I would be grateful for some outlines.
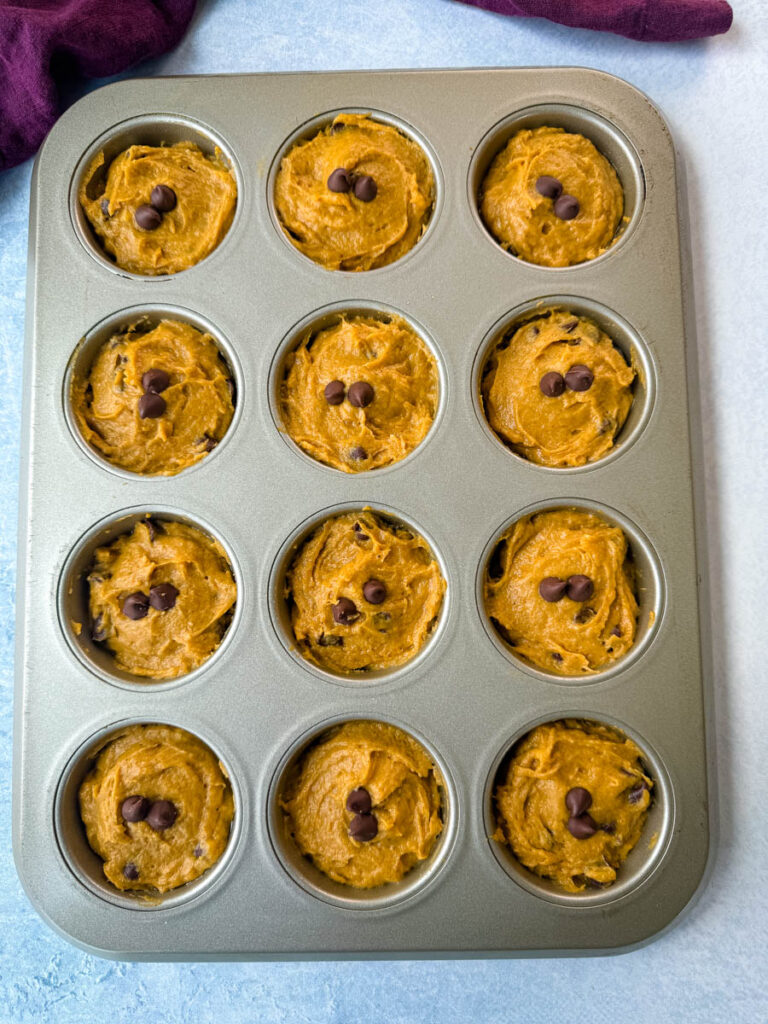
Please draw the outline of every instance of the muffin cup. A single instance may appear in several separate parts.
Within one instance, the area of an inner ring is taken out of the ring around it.
[[[242,203],[244,179],[232,150],[219,134],[191,118],[174,115],[147,114],[130,118],[115,125],[98,137],[81,157],[75,169],[70,186],[69,205],[72,225],[81,243],[93,258],[116,274],[138,281],[164,281],[186,271],[170,275],[141,275],[120,268],[102,246],[79,202],[80,187],[92,161],[103,150],[105,154],[105,164],[86,187],[95,187],[102,183],[111,162],[122,152],[133,145],[148,145],[153,146],[172,145],[182,141],[195,143],[206,155],[212,155],[218,149],[228,164],[236,181],[238,198],[233,221],[221,243],[203,260],[197,266],[219,256],[237,227]]]
[[[673,787],[666,767],[660,757],[647,742],[624,724],[604,715],[590,715],[583,712],[568,712],[558,716],[542,715],[516,732],[499,752],[491,766],[485,786],[482,807],[482,826],[491,852],[498,864],[514,882],[533,895],[561,906],[577,909],[605,906],[633,893],[656,871],[668,850],[673,833],[675,820],[675,801]],[[494,795],[498,785],[504,783],[509,763],[517,743],[537,726],[565,719],[572,719],[611,726],[623,732],[639,746],[654,784],[649,812],[640,839],[618,870],[616,882],[606,888],[596,889],[589,888],[577,893],[566,892],[550,880],[539,876],[521,863],[507,844],[491,838],[498,826]]]
[[[624,133],[614,124],[597,112],[565,103],[544,103],[524,108],[503,119],[490,129],[477,145],[470,165],[467,185],[469,202],[476,222],[488,239],[504,254],[518,263],[542,271],[572,271],[578,267],[592,266],[606,259],[624,245],[631,236],[641,216],[645,195],[645,178],[641,161],[634,147]],[[518,131],[543,126],[561,128],[570,133],[577,133],[590,140],[609,161],[616,171],[624,193],[624,217],[628,218],[607,250],[593,259],[566,267],[548,267],[524,260],[503,249],[484,223],[479,210],[480,191],[487,172],[494,158]]]
[[[64,378],[62,399],[65,419],[75,441],[81,450],[102,467],[129,481],[167,479],[198,470],[218,455],[235,432],[240,417],[244,393],[243,373],[233,348],[217,328],[201,315],[181,307],[163,304],[146,304],[121,310],[98,323],[81,338],[71,355]],[[101,348],[113,336],[136,324],[149,331],[153,329],[163,320],[176,320],[190,325],[205,334],[211,335],[226,365],[235,386],[233,417],[224,436],[212,451],[192,465],[169,476],[162,474],[142,474],[127,470],[113,464],[86,441],[77,423],[72,400],[73,388],[86,379]]]
[[[141,691],[160,688],[167,690],[196,680],[218,662],[231,643],[241,616],[245,589],[237,561],[227,542],[208,525],[175,509],[152,505],[123,510],[97,523],[78,540],[67,557],[61,572],[58,589],[58,614],[60,627],[71,651],[80,663],[101,679],[114,685]],[[232,617],[218,647],[202,665],[190,672],[170,680],[159,680],[133,674],[119,668],[109,650],[92,639],[87,576],[92,564],[95,550],[130,532],[138,522],[148,518],[158,521],[176,521],[191,526],[220,543],[230,564],[237,586],[237,598]]]
[[[90,737],[75,750],[63,770],[56,791],[54,803],[54,829],[60,853],[75,878],[95,896],[122,909],[144,911],[168,910],[186,904],[207,894],[223,877],[235,858],[241,836],[244,805],[237,776],[231,769],[228,759],[222,758],[217,749],[192,730],[177,722],[152,723],[139,718],[109,724]],[[79,788],[101,751],[117,733],[130,725],[161,724],[184,728],[211,749],[222,764],[232,787],[235,811],[226,848],[219,859],[199,877],[165,893],[135,890],[121,891],[108,880],[104,873],[102,860],[89,844],[79,808]]]
[[[630,668],[646,651],[661,627],[666,600],[664,575],[658,555],[645,534],[630,520],[617,511],[592,501],[568,498],[560,500],[539,502],[521,510],[502,524],[483,552],[476,580],[476,591],[478,607],[487,634],[498,650],[514,665],[544,681],[568,685],[586,685],[613,679]],[[602,669],[582,675],[572,676],[549,673],[537,668],[515,654],[513,649],[503,640],[487,612],[484,596],[484,583],[488,566],[502,535],[516,522],[526,516],[545,511],[554,511],[568,508],[592,513],[623,530],[628,542],[636,573],[636,598],[639,606],[635,642],[629,651]]]
[[[273,850],[282,867],[291,879],[306,892],[323,901],[343,910],[384,910],[417,897],[436,879],[448,860],[456,837],[458,813],[457,794],[445,762],[422,736],[407,726],[391,719],[360,714],[337,715],[321,723],[296,739],[283,756],[274,773],[269,789],[267,809],[267,827]],[[412,868],[400,881],[366,889],[361,889],[334,881],[317,868],[299,849],[290,833],[286,814],[278,804],[290,772],[311,744],[319,739],[333,727],[354,720],[379,721],[396,727],[416,739],[429,755],[440,776],[443,828],[427,858]]]

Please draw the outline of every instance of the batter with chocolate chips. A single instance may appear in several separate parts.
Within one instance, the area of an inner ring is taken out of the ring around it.
[[[105,250],[120,268],[136,274],[151,276],[173,274],[198,264],[219,245],[232,223],[237,201],[237,187],[233,173],[218,149],[213,155],[204,153],[195,143],[184,141],[168,146],[133,145],[108,162],[104,152],[97,154],[86,171],[79,193],[79,201],[94,232]]]
[[[538,726],[525,736],[515,748],[503,783],[497,786],[494,795],[498,827],[493,839],[509,845],[517,859],[529,870],[556,883],[563,891],[577,893],[588,887],[604,888],[614,882],[619,868],[640,839],[647,817],[653,786],[638,746],[619,730],[599,723],[564,719]]]
[[[286,574],[285,596],[290,608],[293,633],[302,656],[330,672],[343,674],[395,668],[416,656],[436,627],[447,585],[432,551],[423,539],[402,524],[369,510],[334,515],[320,524],[301,545]]]
[[[173,475],[203,459],[222,439],[232,421],[234,388],[228,369],[212,337],[181,321],[163,320],[152,329],[139,322],[114,335],[102,346],[85,378],[73,380],[71,399],[76,421],[85,441],[114,466],[144,475]]]
[[[309,455],[325,464],[349,473],[379,468],[404,459],[423,439],[433,423],[438,401],[438,378],[435,359],[423,341],[400,316],[378,317],[354,315],[342,317],[339,322],[306,336],[288,358],[280,392],[280,409],[287,434]]]
[[[502,247],[527,262],[550,267],[564,267],[594,259],[608,248],[616,239],[624,211],[623,191],[615,170],[588,138],[556,127],[544,126],[518,131],[492,161],[480,188],[480,212],[487,227]]]
[[[196,528],[180,522],[147,520],[138,521],[132,531],[97,549],[88,576],[90,610],[93,640],[106,646],[114,656],[116,665],[127,672],[154,680],[174,679],[199,667],[217,649],[232,617],[238,590],[222,545]]]
[[[434,207],[435,185],[430,163],[420,146],[392,126],[363,115],[344,113],[311,139],[297,143],[282,160],[275,182],[274,203],[283,229],[293,245],[313,261],[330,270],[363,271],[391,264],[413,248],[423,233]]]
[[[412,736],[389,724],[363,720],[347,722],[324,735],[303,754],[288,780],[279,802],[285,813],[285,826],[301,851],[321,871],[336,882],[365,890],[401,880],[414,866],[428,857],[442,829],[441,776],[426,751]]]
[[[104,862],[104,874],[117,889],[165,892],[198,878],[221,857],[227,845],[235,811],[231,786],[223,766],[205,744],[185,730],[167,725],[132,725],[109,739],[79,789],[80,812],[90,846]]]
[[[593,513],[570,507],[524,516],[502,535],[486,568],[484,586],[485,610],[497,630],[518,657],[535,667],[556,675],[581,675],[598,671],[630,651],[635,639],[638,611],[633,565],[624,531]]]
[[[632,389],[635,373],[611,339],[591,320],[560,309],[549,309],[508,333],[490,354],[483,369],[481,391],[483,408],[490,425],[500,438],[522,457],[541,465],[554,467],[579,466],[599,460],[613,448],[616,435],[625,422],[633,400]]]

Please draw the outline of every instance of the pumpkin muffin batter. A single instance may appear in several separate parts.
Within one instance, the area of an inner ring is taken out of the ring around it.
[[[332,124],[307,141],[297,143],[283,159],[275,180],[275,207],[286,236],[299,250],[315,262],[330,270],[365,271],[395,262],[417,244],[431,215],[435,196],[434,176],[425,153],[415,142],[391,126],[362,115],[347,113],[337,116]]]
[[[480,212],[487,227],[501,246],[525,261],[548,267],[564,267],[594,259],[613,243],[622,220],[624,205],[623,191],[614,168],[586,137],[557,128],[545,126],[518,131],[491,163],[480,190]]]
[[[636,374],[607,335],[591,320],[560,309],[550,309],[507,334],[491,353],[484,367],[481,388],[483,407],[490,426],[516,453],[533,462],[550,467],[579,466],[600,459],[612,449],[615,436],[624,424],[633,400],[631,387]]]
[[[119,890],[144,890],[165,892],[198,878],[220,858],[227,845],[234,813],[234,802],[230,783],[221,763],[205,744],[181,728],[155,724],[130,726],[109,740],[79,789],[80,811],[90,846],[104,862],[104,874]]]
[[[303,754],[288,781],[279,803],[286,815],[285,825],[303,854],[309,857],[317,868],[336,882],[362,889],[399,881],[418,863],[428,857],[443,826],[439,772],[422,746],[412,737],[394,726],[372,721],[350,721],[324,735]],[[366,807],[362,816],[354,809],[360,806]]]
[[[88,576],[93,640],[104,644],[114,655],[116,665],[127,672],[156,680],[172,679],[198,668],[219,646],[232,616],[238,590],[222,545],[196,528],[180,522],[147,519],[136,523],[134,529],[95,551],[93,565]]]
[[[447,587],[437,562],[426,542],[402,524],[368,510],[332,516],[317,527],[299,549],[286,575],[285,596],[290,605],[293,634],[303,657],[328,671],[342,674],[394,668],[413,658],[424,645],[436,625]]]
[[[196,144],[186,141],[167,146],[132,145],[108,164],[104,152],[98,154],[88,168],[79,191],[79,201],[98,239],[120,268],[139,275],[168,275],[192,267],[207,256],[221,243],[233,220],[237,199],[237,186],[231,170],[218,149],[214,155],[205,154]]]
[[[86,378],[74,381],[71,398],[77,425],[88,444],[115,466],[137,473],[173,475],[201,460],[223,437],[233,417],[233,384],[227,367],[212,337],[183,322],[165,319],[152,329],[138,323],[113,336],[99,351]],[[150,394],[161,396],[156,408],[144,408]]]
[[[486,569],[484,587],[485,606],[492,623],[517,656],[545,672],[568,676],[595,672],[627,653],[634,643],[638,611],[633,567],[624,531],[591,512],[565,508],[524,516],[502,535]]]
[[[305,452],[322,463],[347,472],[376,469],[404,459],[424,438],[434,419],[438,397],[438,378],[435,360],[426,345],[403,319],[394,315],[385,319],[357,315],[341,318],[340,322],[308,335],[288,357],[280,394],[280,407],[286,432]],[[361,384],[368,386],[361,392]]]
[[[536,727],[516,745],[504,782],[494,790],[498,828],[493,838],[509,845],[519,862],[538,875],[551,880],[566,892],[577,893],[588,887],[607,887],[616,879],[618,870],[640,838],[647,817],[653,785],[637,745],[618,730],[598,723],[565,719]]]

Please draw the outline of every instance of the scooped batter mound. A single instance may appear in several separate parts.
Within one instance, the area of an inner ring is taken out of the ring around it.
[[[372,511],[342,513],[323,521],[300,547],[286,575],[285,596],[289,603],[295,640],[303,656],[326,670],[341,674],[393,668],[408,661],[419,652],[436,626],[447,586],[434,556],[425,540],[403,525]]]
[[[281,411],[286,431],[306,453],[321,462],[349,473],[382,467],[404,459],[424,438],[434,419],[438,398],[438,379],[435,359],[425,344],[402,318],[394,316],[384,319],[353,315],[314,334],[310,333],[288,357],[280,397]]]
[[[595,722],[565,720],[538,726],[520,741],[513,754],[504,783],[496,788],[495,795],[498,829],[493,838],[510,846],[517,859],[530,871],[553,881],[566,892],[581,892],[587,887],[606,887],[616,880],[618,870],[639,840],[647,818],[653,784],[637,745],[618,730]]]
[[[615,241],[624,210],[623,190],[613,167],[588,139],[579,134],[547,126],[518,131],[493,160],[482,184],[480,194],[480,211],[485,224],[501,246],[525,261],[544,266],[559,267],[581,263],[596,258]]]
[[[134,529],[95,551],[93,565],[88,576],[93,638],[114,653],[116,666],[133,674],[159,680],[176,678],[199,667],[218,647],[231,620],[237,594],[236,584],[224,551],[218,542],[185,522],[146,520],[137,522]]]
[[[232,421],[234,389],[230,374],[212,337],[181,321],[164,320],[151,330],[138,323],[113,336],[99,351],[86,377],[73,383],[72,402],[76,420],[84,439],[111,464],[136,473],[173,475],[199,461],[219,443]]]
[[[369,721],[351,721],[330,731],[304,753],[289,779],[280,802],[286,816],[286,826],[302,853],[310,858],[316,867],[330,878],[345,885],[365,889],[399,881],[418,863],[428,857],[442,828],[440,774],[423,748],[414,738],[392,725]]]
[[[367,116],[348,113],[337,116],[332,124],[312,138],[295,145],[283,159],[275,181],[275,207],[283,229],[296,248],[317,263],[330,270],[364,271],[393,263],[411,249],[420,239],[434,207],[435,187],[431,167],[423,149],[393,126],[376,121]]]
[[[110,739],[79,789],[80,811],[90,846],[104,862],[104,875],[120,890],[144,890],[166,892],[199,877],[220,858],[228,843],[234,808],[231,786],[222,765],[206,745],[185,730],[165,725],[132,725]]]
[[[237,186],[231,170],[218,150],[209,156],[191,141],[168,146],[134,145],[122,152],[109,164],[103,151],[95,157],[85,175],[79,193],[79,201],[98,239],[120,268],[133,273],[150,276],[172,274],[193,266],[205,258],[221,243],[233,220],[237,199]]]
[[[484,411],[491,427],[504,442],[526,459],[545,466],[580,466],[600,459],[613,448],[616,435],[625,422],[633,400],[631,387],[636,374],[608,336],[591,320],[554,308],[514,329],[493,350],[484,367],[481,388]]]
[[[516,655],[537,668],[558,675],[579,675],[595,672],[627,653],[634,643],[638,612],[634,573],[626,537],[621,529],[591,512],[565,508],[524,516],[502,535],[486,568],[484,588],[486,610],[492,622]]]

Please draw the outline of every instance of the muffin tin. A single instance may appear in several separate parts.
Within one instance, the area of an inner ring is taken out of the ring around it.
[[[685,339],[688,329],[674,147],[660,115],[646,97],[618,79],[587,69],[520,69],[190,77],[122,82],[89,95],[63,116],[40,151],[32,182],[20,535],[14,786],[14,854],[23,885],[40,914],[71,941],[101,955],[131,959],[496,956],[607,952],[643,943],[669,925],[690,901],[705,874],[709,847],[706,734],[707,676],[701,650]],[[430,750],[444,780],[445,827],[431,857],[398,885],[365,892],[333,885],[299,857],[282,830],[275,800],[283,774],[308,741],[334,723],[351,717],[388,721],[414,734]],[[635,650],[604,672],[576,679],[545,675],[515,660],[486,620],[479,593],[485,562],[505,525],[527,511],[564,505],[594,508],[625,526],[640,572],[640,633]],[[566,895],[524,870],[491,836],[493,782],[512,744],[536,723],[564,717],[601,720],[625,730],[645,751],[656,786],[654,804],[642,838],[610,889]],[[369,506],[411,523],[431,544],[449,585],[438,628],[418,658],[394,672],[361,679],[335,677],[307,663],[291,648],[280,586],[281,569],[311,525],[332,512]],[[78,784],[108,734],[126,722],[165,722],[191,731],[216,751],[233,781],[237,813],[229,847],[219,863],[195,883],[151,900],[111,888],[85,839],[75,803]],[[274,397],[281,359],[303,328],[343,310],[398,312],[414,324],[438,358],[441,406],[431,432],[407,459],[385,469],[350,476],[313,462],[282,435]],[[141,477],[114,469],[80,441],[68,407],[69,383],[110,330],[137,319],[170,315],[187,319],[215,336],[237,380],[237,414],[224,441],[200,463],[174,477]],[[169,683],[151,684],[121,675],[73,623],[82,621],[82,573],[94,546],[146,514],[192,522],[222,540],[239,583],[236,613],[219,651],[196,672]],[[438,194],[430,224],[415,249],[391,266],[364,273],[327,272],[304,257],[281,235],[270,196],[275,170],[287,144],[354,109],[391,122],[421,142],[433,164]],[[505,448],[487,427],[478,400],[478,374],[489,345],[519,315],[554,302],[594,316],[641,369],[635,408],[611,456],[590,466],[559,471],[529,464]],[[76,204],[79,180],[95,150],[180,139],[220,148],[234,168],[239,190],[237,215],[225,239],[204,262],[172,277],[144,278],[119,271],[99,250]],[[517,128],[546,122],[584,133],[613,161],[625,189],[629,221],[615,245],[593,262],[556,270],[523,263],[495,244],[477,216],[476,191],[491,158]]]

